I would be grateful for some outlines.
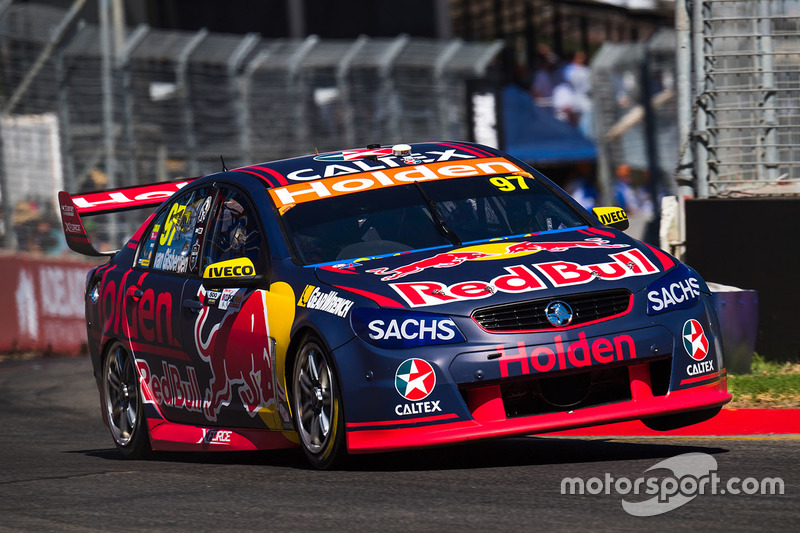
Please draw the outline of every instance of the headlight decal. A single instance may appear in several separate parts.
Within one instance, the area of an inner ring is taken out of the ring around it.
[[[670,311],[690,308],[696,305],[699,300],[702,280],[687,268],[683,267],[674,270],[651,285],[647,289],[647,314],[651,316]]]
[[[351,315],[351,324],[355,333],[364,341],[376,347],[387,349],[404,349],[428,345],[435,345],[465,342],[465,338],[452,319],[448,316],[439,314],[382,309],[356,308]]]

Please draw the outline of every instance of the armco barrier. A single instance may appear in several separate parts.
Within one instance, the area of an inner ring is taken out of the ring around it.
[[[86,351],[86,330],[83,301],[86,274],[96,263],[69,257],[53,257],[22,254],[0,255],[0,279],[5,281],[8,292],[4,305],[0,306],[0,352],[28,352],[53,353],[75,355]]]

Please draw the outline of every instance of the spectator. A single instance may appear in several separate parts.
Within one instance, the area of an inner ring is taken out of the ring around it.
[[[576,94],[570,82],[563,78],[556,86],[553,91],[553,95],[552,99],[554,116],[559,120],[570,124],[577,127],[577,119],[579,115],[576,108]]]
[[[586,54],[582,51],[576,51],[572,60],[564,69],[564,77],[571,85],[574,92],[574,111],[576,123],[583,134],[588,137],[593,137],[591,116],[592,106],[590,97],[591,83],[591,70],[586,64]]]
[[[631,170],[627,164],[622,164],[616,167],[615,202],[615,203],[630,213],[632,213],[638,210],[638,196],[632,186]]]
[[[577,163],[574,174],[567,182],[564,187],[567,193],[586,209],[589,210],[596,207],[599,194],[592,183],[591,174],[591,165],[587,163]]]
[[[537,60],[538,68],[535,70],[531,87],[531,93],[536,104],[541,107],[548,108],[553,108],[553,92],[557,84],[557,76],[558,56],[545,44],[540,44],[537,48]]]
[[[65,252],[67,247],[65,238],[60,228],[60,224],[54,224],[52,217],[43,217],[38,220],[36,228],[31,244],[31,251],[44,253],[48,255],[59,255]]]
[[[627,164],[620,164],[616,170],[616,175],[617,179],[615,193],[615,198],[616,204],[626,210],[629,215],[639,215],[648,219],[653,216],[653,201],[647,189],[634,184],[631,169]]]
[[[38,206],[35,202],[24,200],[20,200],[15,205],[12,219],[17,243],[17,249],[24,251],[32,251],[33,242],[40,214]]]

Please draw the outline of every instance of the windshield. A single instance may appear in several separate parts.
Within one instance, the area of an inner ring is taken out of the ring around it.
[[[302,264],[322,263],[388,254],[411,250],[514,236],[586,225],[586,220],[534,178],[520,175],[496,175],[461,178],[457,180],[419,181],[406,185],[373,190],[297,204],[284,211],[282,217],[290,241]],[[434,207],[438,214],[432,217]]]

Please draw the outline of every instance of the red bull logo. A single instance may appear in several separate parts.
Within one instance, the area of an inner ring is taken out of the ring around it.
[[[448,268],[460,265],[466,261],[493,259],[501,259],[513,256],[527,255],[541,251],[560,252],[578,248],[593,249],[599,248],[603,249],[626,248],[628,244],[612,244],[607,240],[599,238],[591,238],[581,241],[553,242],[537,242],[493,243],[465,248],[439,254],[410,264],[397,267],[393,269],[381,268],[365,271],[379,275],[389,274],[382,277],[382,281],[390,281],[421,272],[430,268]]]
[[[498,292],[517,294],[549,288],[542,279],[548,280],[553,287],[561,287],[585,284],[595,281],[611,281],[633,276],[643,276],[658,273],[658,269],[641,251],[634,249],[609,255],[607,262],[601,262],[585,265],[563,261],[556,261],[531,264],[539,273],[524,265],[504,266],[505,274],[494,278],[490,281],[472,280],[448,285],[434,281],[403,282],[389,284],[411,307],[438,305],[460,301],[487,298]]]

